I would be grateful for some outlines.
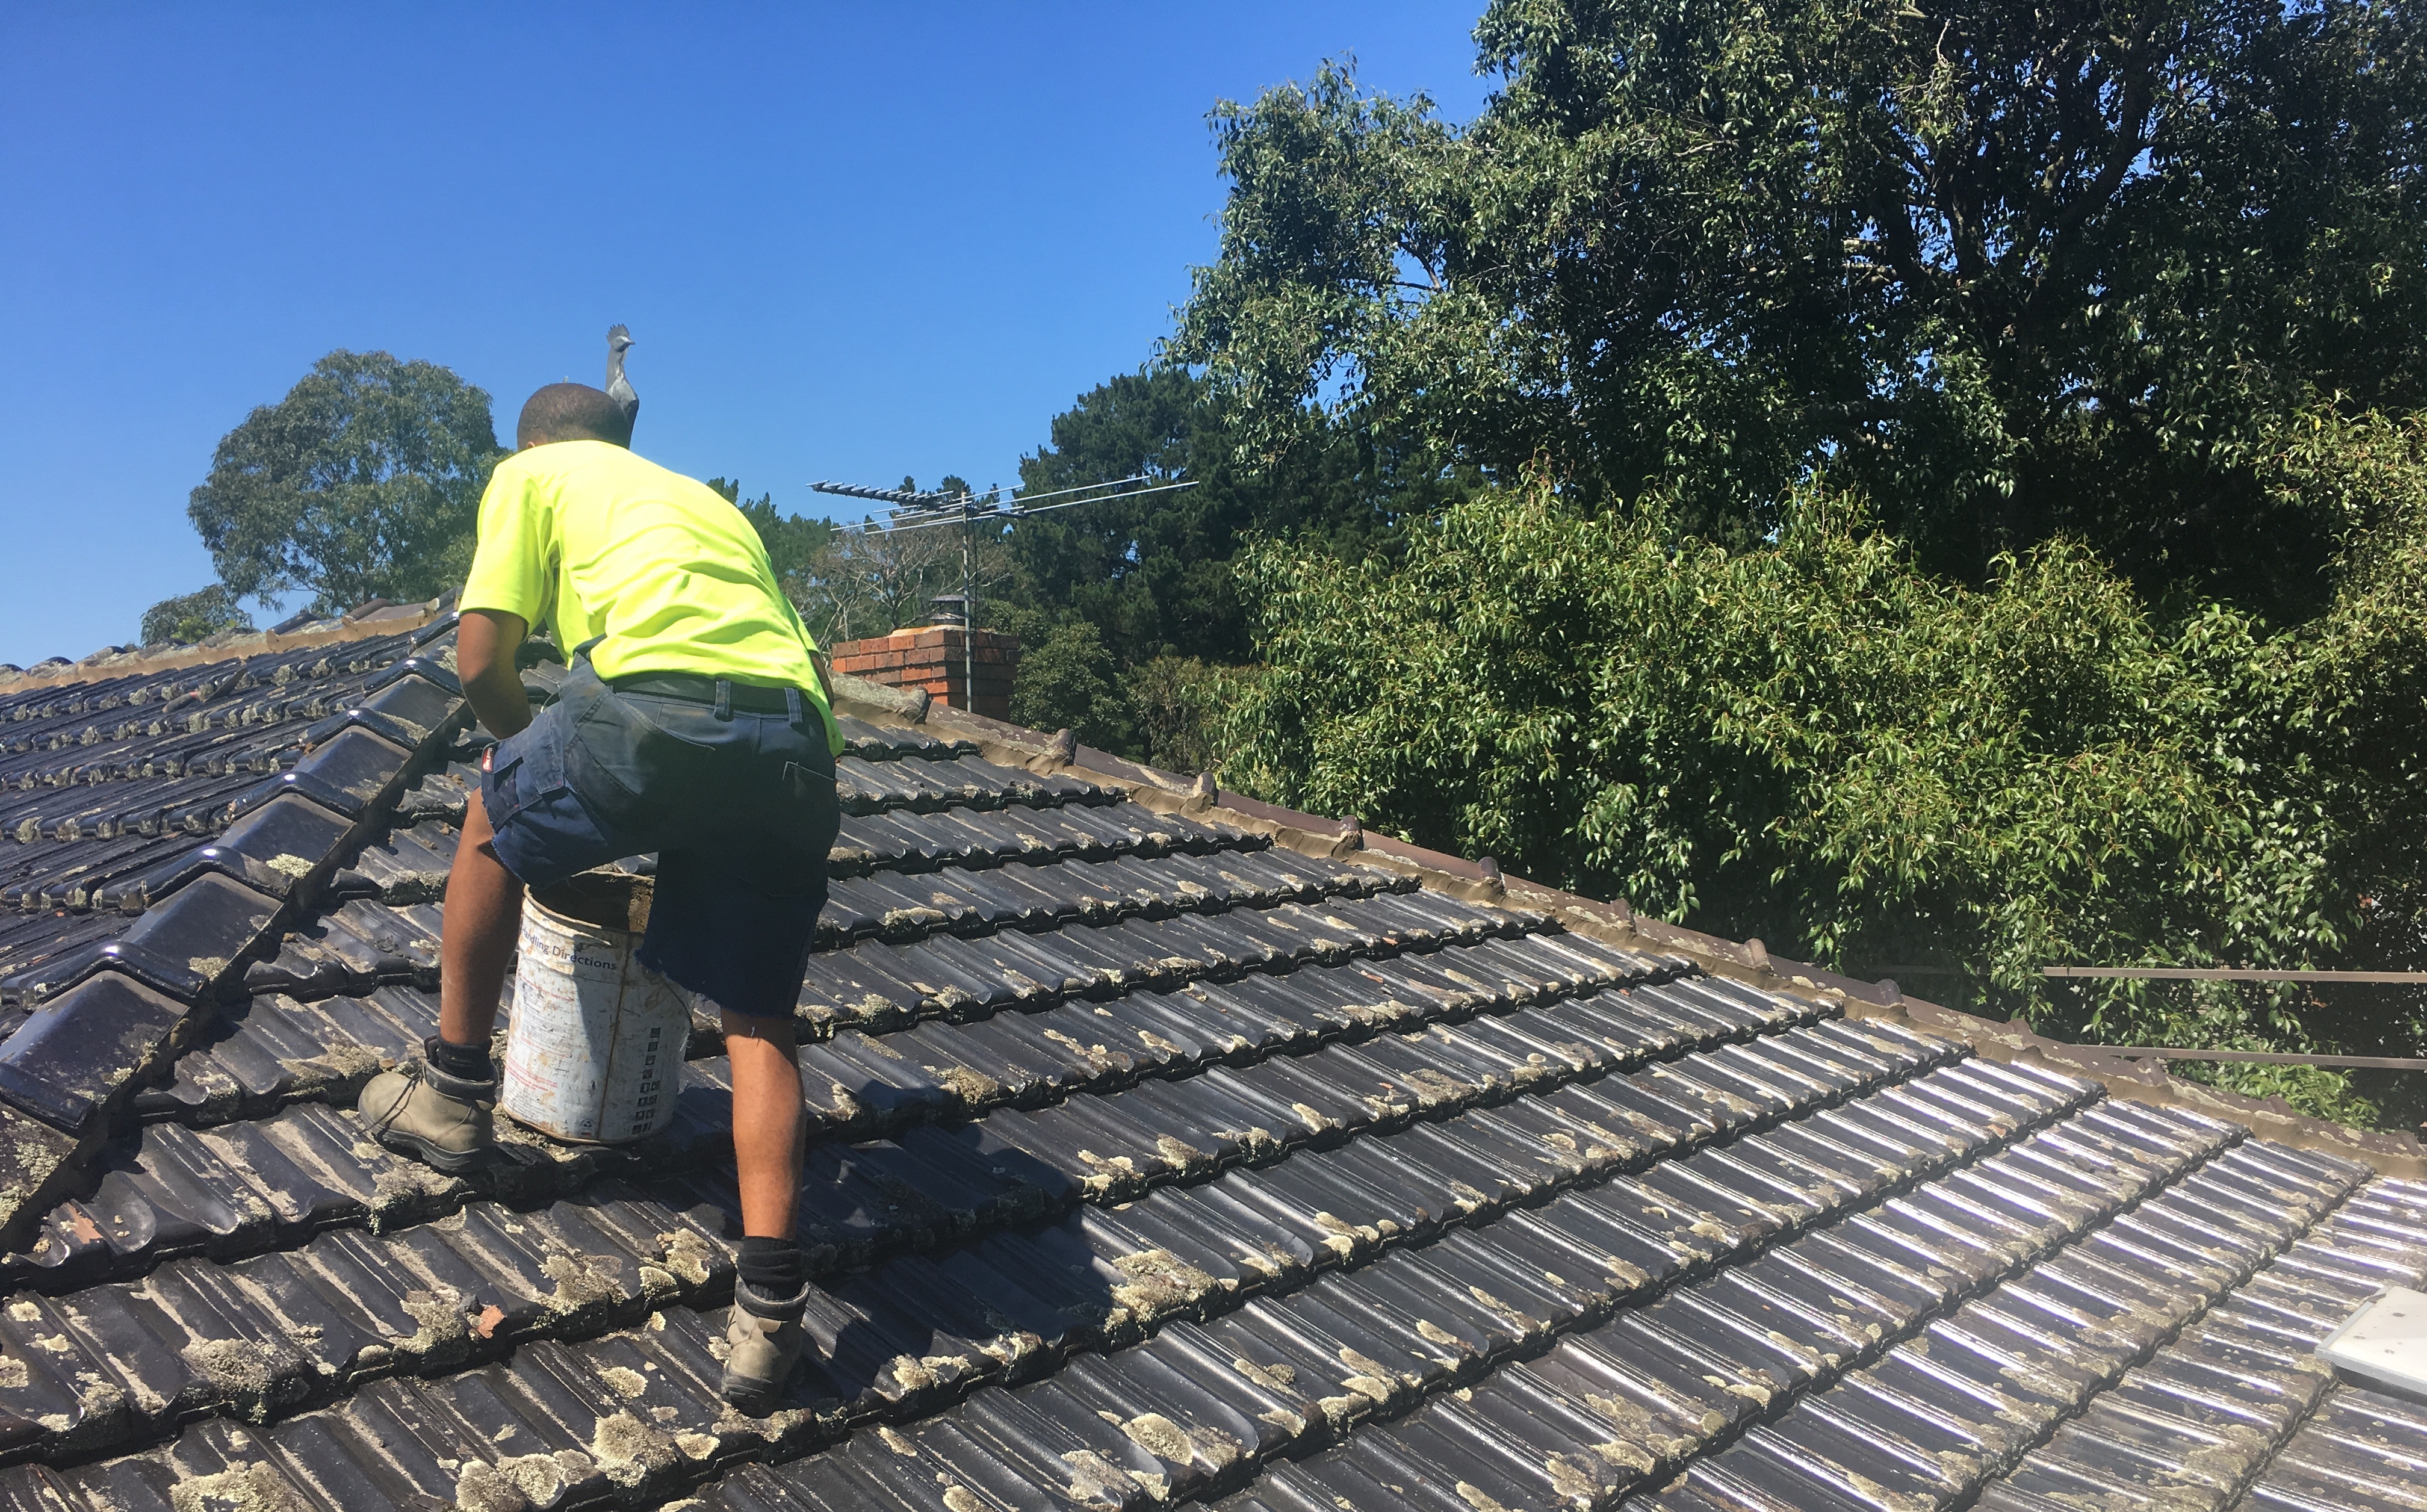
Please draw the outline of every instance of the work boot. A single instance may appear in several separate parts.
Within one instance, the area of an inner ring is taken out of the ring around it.
[[[736,1281],[736,1299],[729,1312],[725,1340],[726,1349],[721,1396],[747,1416],[761,1417],[774,1409],[806,1347],[807,1335],[799,1316],[808,1295],[806,1288],[793,1298],[780,1302],[757,1296],[743,1282]]]
[[[380,1074],[366,1083],[357,1105],[366,1127],[382,1146],[418,1159],[446,1174],[458,1174],[484,1162],[493,1152],[492,1103],[498,1090],[495,1077],[474,1081],[449,1074],[423,1059]]]

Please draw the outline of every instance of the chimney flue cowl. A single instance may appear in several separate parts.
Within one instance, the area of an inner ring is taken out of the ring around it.
[[[931,625],[940,627],[959,627],[968,625],[967,601],[964,595],[956,593],[936,595],[931,598]]]

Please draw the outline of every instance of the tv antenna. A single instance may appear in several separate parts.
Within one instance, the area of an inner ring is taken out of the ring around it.
[[[974,632],[979,610],[974,569],[979,524],[988,520],[1018,520],[1034,514],[1080,505],[1174,492],[1197,486],[1197,480],[1158,483],[1152,474],[1143,475],[1002,500],[999,487],[991,487],[982,496],[969,489],[925,491],[880,488],[825,480],[809,483],[813,491],[891,505],[890,522],[862,526],[863,534],[887,534],[959,524],[963,526],[962,560],[964,582],[960,602],[964,647],[964,699],[969,712],[974,712]]]

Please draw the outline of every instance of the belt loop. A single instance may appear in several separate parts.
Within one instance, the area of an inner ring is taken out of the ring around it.
[[[787,707],[788,723],[796,728],[802,724],[804,718],[804,703],[801,690],[797,687],[788,685],[785,689]]]
[[[729,680],[721,677],[714,680],[715,695],[713,712],[716,719],[728,722],[732,719],[731,685]]]

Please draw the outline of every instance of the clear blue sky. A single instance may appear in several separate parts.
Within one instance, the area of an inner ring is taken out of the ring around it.
[[[0,659],[23,664],[130,641],[148,604],[212,578],[184,510],[220,436],[335,347],[442,362],[491,393],[501,432],[532,387],[567,377],[600,382],[607,325],[631,325],[642,451],[686,473],[733,476],[795,512],[821,513],[808,479],[1006,481],[1077,393],[1148,358],[1197,264],[1213,256],[1222,193],[1205,112],[1353,53],[1370,88],[1430,93],[1452,119],[1470,119],[1484,98],[1468,35],[1481,2],[847,7],[41,5],[0,6],[0,280],[11,316],[0,336]]]

